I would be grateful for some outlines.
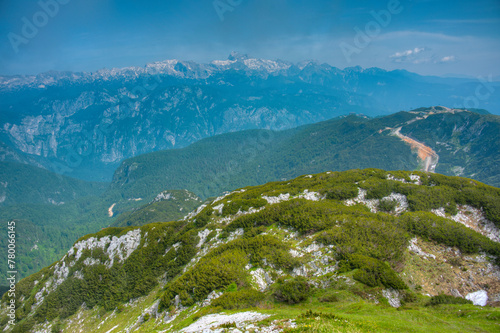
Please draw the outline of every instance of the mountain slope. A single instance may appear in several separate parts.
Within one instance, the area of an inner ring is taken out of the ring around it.
[[[457,175],[456,170],[462,170],[461,174],[495,185],[500,185],[495,178],[500,172],[494,156],[499,156],[500,142],[498,138],[500,117],[491,115],[480,115],[473,112],[437,107],[399,113],[373,119],[353,115],[279,132],[257,130],[227,134],[203,140],[186,148],[147,154],[124,161],[117,170],[110,188],[110,193],[116,192],[127,193],[130,197],[135,192],[147,198],[149,189],[172,188],[187,188],[204,199],[245,185],[255,185],[270,181],[292,178],[302,174],[319,172],[326,169],[339,171],[356,168],[375,167],[387,170],[404,169],[408,170],[425,169],[425,155],[419,151],[422,147],[437,152],[439,159],[437,165],[430,163],[439,171],[449,175]],[[457,145],[455,137],[464,136],[461,143],[467,152],[466,159],[460,154],[449,153],[441,148],[445,145]],[[410,144],[397,135],[398,131],[414,139]],[[443,121],[451,124],[446,127],[441,125]]]
[[[500,172],[498,168],[500,161],[500,117],[491,115],[480,115],[476,113],[457,112],[450,114],[440,113],[428,115],[425,119],[404,126],[401,132],[414,138],[428,145],[439,155],[439,162],[436,168],[436,172],[450,175],[463,176],[478,179],[485,183],[500,186]]]
[[[202,201],[194,194],[186,190],[170,190],[159,193],[153,201],[139,208],[123,213],[113,222],[112,227],[118,227],[139,226],[150,223],[177,220],[182,218],[187,214],[195,209],[202,204]]]
[[[108,184],[104,183],[88,182],[56,174],[47,170],[24,164],[12,162],[0,162],[0,205],[31,204],[47,204],[60,205],[73,200],[87,196],[99,195],[107,188]]]
[[[264,129],[281,130],[328,119],[353,112],[374,116],[410,109],[423,105],[447,105],[459,107],[477,91],[478,84],[475,80],[425,77],[404,71],[387,71],[376,68],[363,69],[356,67],[341,69],[313,62],[293,63],[252,58],[234,53],[228,60],[202,64],[186,61],[170,60],[139,67],[106,70],[90,73],[50,72],[35,76],[0,77],[0,139],[14,149],[17,154],[23,153],[49,170],[88,180],[109,180],[116,166],[124,159],[158,150],[184,147],[201,139],[219,134],[250,129]],[[493,82],[489,84],[494,92],[480,106],[500,114],[500,84]]]
[[[498,256],[500,252],[499,234],[500,220],[500,190],[469,179],[424,173],[367,169],[302,176],[292,180],[241,189],[211,201],[183,220],[175,222],[155,223],[140,227],[112,228],[80,238],[61,260],[18,283],[16,287],[17,325],[8,327],[8,293],[2,297],[2,324],[7,331],[22,332],[45,330],[108,332],[130,331],[197,332],[210,327],[252,329],[250,324],[278,332],[288,326],[291,332],[312,331],[311,326],[327,331],[369,332],[376,330],[399,332],[410,330],[418,322],[423,331],[450,332],[457,329],[493,331],[498,329],[499,310],[494,308],[475,309],[472,305],[423,306],[444,303],[471,303],[461,297],[466,296],[476,304],[494,304],[500,295]],[[227,317],[215,313],[237,310],[254,310]],[[396,312],[388,310],[391,306],[402,308]],[[436,326],[435,316],[441,318]]]

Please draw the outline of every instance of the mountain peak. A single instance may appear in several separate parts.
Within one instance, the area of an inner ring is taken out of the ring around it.
[[[228,57],[228,60],[233,61],[241,60],[245,60],[249,59],[248,55],[247,54],[243,54],[236,51],[232,51]]]

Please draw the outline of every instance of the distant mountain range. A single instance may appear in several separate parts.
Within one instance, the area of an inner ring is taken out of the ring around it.
[[[109,181],[115,169],[124,159],[159,150],[184,147],[201,139],[219,134],[249,129],[283,130],[352,113],[374,116],[384,115],[425,105],[469,106],[481,84],[480,80],[423,76],[400,70],[390,71],[374,68],[349,67],[343,70],[313,61],[294,63],[253,58],[233,52],[227,60],[201,64],[188,61],[169,60],[150,64],[143,67],[103,70],[92,73],[50,72],[32,76],[0,76],[0,160],[19,161],[85,180]],[[493,91],[486,100],[482,97],[480,106],[500,114],[500,84],[492,81],[487,88]]]

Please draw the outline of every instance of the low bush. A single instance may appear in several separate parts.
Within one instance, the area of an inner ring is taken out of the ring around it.
[[[427,305],[432,306],[443,304],[473,304],[472,301],[459,297],[452,296],[450,295],[441,294],[436,296],[431,297],[431,298]]]
[[[234,215],[240,211],[248,211],[251,207],[255,208],[259,208],[264,206],[268,203],[265,199],[259,198],[255,198],[253,199],[237,199],[230,202],[225,202],[224,206],[222,210],[222,216]]]
[[[357,197],[359,191],[357,186],[354,184],[345,183],[347,184],[343,184],[329,188],[328,189],[324,194],[326,194],[326,198],[332,200],[345,200]]]
[[[397,206],[397,201],[388,199],[381,199],[378,204],[378,210],[379,210],[383,212],[390,212],[394,211]]]
[[[360,282],[372,287],[380,286],[381,285],[388,288],[399,289],[407,289],[406,285],[392,269],[389,265],[376,259],[362,255],[354,254],[346,257],[339,265],[341,271],[348,271],[352,269],[360,269],[354,273],[353,277]]]
[[[429,240],[444,244],[451,247],[456,247],[465,253],[477,253],[482,250],[495,256],[500,255],[500,244],[494,242],[488,238],[460,224],[448,219],[437,216],[435,214],[426,212],[417,212],[413,213],[406,213],[398,219],[398,224],[409,232]]]
[[[311,288],[307,282],[306,278],[300,276],[294,278],[286,279],[280,278],[273,286],[273,295],[277,301],[284,302],[291,304],[299,303],[306,300],[309,296],[311,292]]]

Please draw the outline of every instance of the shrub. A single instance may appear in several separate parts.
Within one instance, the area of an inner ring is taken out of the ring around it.
[[[327,292],[319,298],[319,301],[322,302],[337,302],[339,301],[339,297],[338,297],[337,293],[329,292]]]
[[[311,310],[308,310],[300,315],[299,314],[299,318],[310,318],[308,319],[314,318],[312,319],[319,318],[332,320],[339,319],[344,319],[341,317],[339,317],[333,314],[324,313],[320,312],[315,312]]]
[[[442,304],[473,304],[472,301],[459,297],[452,296],[450,295],[441,294],[436,296],[431,297],[430,302],[429,300],[428,305],[432,306]]]
[[[281,278],[277,281],[273,287],[273,295],[277,301],[284,302],[291,304],[299,303],[305,300],[309,297],[311,290],[306,278],[300,276],[285,280]]]
[[[161,309],[167,308],[172,302],[175,296],[179,295],[184,306],[190,306],[195,302],[203,300],[211,291],[225,288],[233,282],[244,285],[245,283],[245,274],[244,267],[248,261],[245,252],[240,249],[225,249],[227,250],[217,256],[211,255],[202,258],[194,268],[189,270],[179,278],[168,285],[161,299],[160,305]]]
[[[326,192],[326,198],[332,200],[344,200],[354,198],[357,196],[359,191],[356,185],[347,183],[343,184],[329,188]]]
[[[405,229],[413,234],[453,247],[458,247],[463,253],[476,253],[482,250],[496,256],[500,255],[500,244],[493,242],[488,238],[460,224],[448,219],[437,216],[431,213],[423,212],[407,213],[400,217],[398,223]]]
[[[367,191],[366,198],[369,199],[381,199],[391,194],[399,185],[396,181],[374,178],[369,178],[359,184],[359,186]]]
[[[240,211],[248,211],[251,207],[255,208],[259,208],[264,206],[268,203],[265,199],[259,198],[252,199],[237,199],[230,202],[226,202],[222,210],[222,216],[233,215]]]
[[[381,211],[386,212],[390,212],[394,211],[397,205],[397,201],[389,199],[381,199],[378,204],[378,209]]]
[[[232,282],[226,289],[225,291],[228,292],[234,292],[238,290],[238,285],[237,287],[236,283]]]
[[[235,322],[227,322],[229,323],[224,323],[220,325],[219,324],[219,328],[228,329],[233,328],[237,328],[237,326]]]
[[[346,271],[357,268],[359,270],[355,272],[353,277],[360,282],[372,287],[382,285],[388,288],[399,289],[407,289],[406,285],[392,269],[389,265],[376,259],[365,256],[363,255],[355,254],[353,255],[348,255],[340,264],[341,270]]]
[[[408,235],[394,223],[394,216],[386,216],[384,221],[380,215],[370,214],[370,217],[346,217],[339,227],[332,228],[318,235],[315,241],[325,244],[330,244],[335,245],[337,253],[349,255],[356,253],[379,259],[385,261],[396,262],[400,261],[409,241]]]
[[[59,322],[54,323],[51,329],[51,333],[59,333],[63,331],[63,327],[62,323],[58,321]]]

